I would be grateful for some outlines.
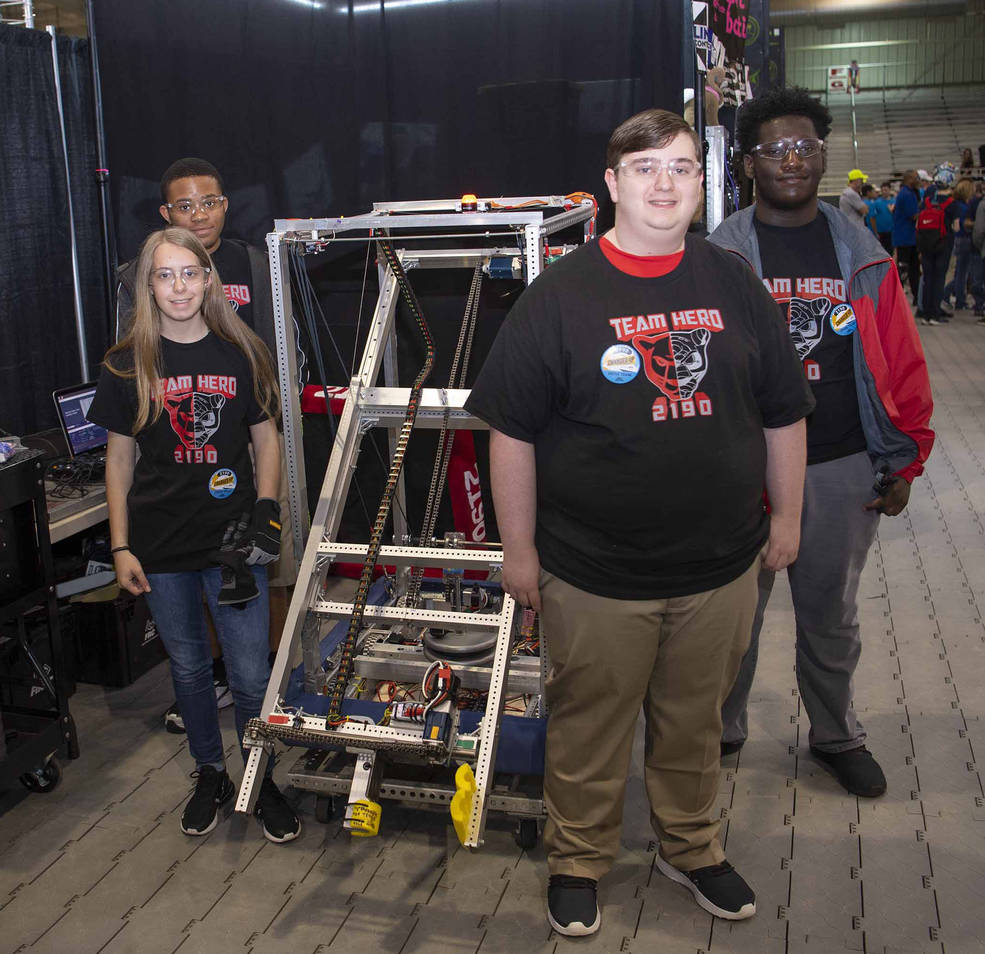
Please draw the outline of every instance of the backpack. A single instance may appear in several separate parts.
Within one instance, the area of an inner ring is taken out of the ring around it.
[[[955,199],[949,196],[941,205],[934,204],[931,199],[926,199],[922,208],[920,209],[916,223],[916,243],[918,250],[921,254],[930,254],[936,252],[944,240],[947,234],[946,218],[945,211]]]

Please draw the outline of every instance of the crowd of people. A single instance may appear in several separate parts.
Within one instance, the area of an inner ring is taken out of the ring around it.
[[[917,317],[926,325],[946,324],[955,314],[951,309],[967,310],[970,296],[972,309],[980,324],[985,324],[985,207],[982,203],[985,182],[973,180],[967,173],[974,167],[970,149],[965,149],[960,170],[951,162],[938,163],[932,175],[923,169],[905,171],[897,192],[892,181],[881,182],[878,193],[863,171],[855,168],[848,173],[848,184],[839,199],[839,207],[858,227],[872,231],[889,255],[895,254],[902,278],[909,285]],[[953,277],[946,281],[953,262]]]

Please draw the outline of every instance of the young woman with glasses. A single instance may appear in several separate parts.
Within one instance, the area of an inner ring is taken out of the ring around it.
[[[149,235],[137,262],[133,315],[129,333],[107,353],[89,418],[108,429],[106,483],[113,556],[119,585],[134,595],[144,594],[171,661],[172,680],[196,767],[197,786],[182,815],[181,828],[187,835],[204,835],[215,827],[218,809],[236,793],[226,772],[212,676],[212,657],[202,605],[205,594],[223,651],[240,741],[246,721],[259,715],[269,676],[267,579],[264,564],[276,558],[279,550],[277,388],[271,357],[263,343],[232,311],[210,256],[193,232],[171,227]],[[257,807],[267,839],[280,843],[298,837],[300,822],[269,776],[262,784]],[[242,573],[234,579],[215,562],[221,548],[241,555]]]

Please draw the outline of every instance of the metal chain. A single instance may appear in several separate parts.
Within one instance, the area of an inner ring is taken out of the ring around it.
[[[433,536],[447,476],[447,469],[454,442],[454,434],[449,435],[450,408],[446,406],[443,415],[428,495],[421,536],[421,544],[428,547]],[[450,373],[448,389],[464,387],[478,313],[482,275],[481,265],[477,265],[474,272]],[[423,576],[423,568],[415,567],[411,574],[407,596],[407,605],[413,607],[418,605]]]
[[[327,720],[329,725],[340,725],[344,720],[341,710],[343,698],[352,672],[356,642],[363,625],[363,618],[369,590],[379,555],[385,525],[390,512],[393,497],[402,467],[408,441],[416,420],[422,388],[432,369],[434,358],[434,343],[422,310],[397,254],[389,243],[379,238],[378,246],[394,275],[404,300],[410,309],[426,346],[426,358],[412,385],[406,415],[397,440],[394,455],[370,538],[355,596],[348,630],[343,645],[337,675],[332,685]]]

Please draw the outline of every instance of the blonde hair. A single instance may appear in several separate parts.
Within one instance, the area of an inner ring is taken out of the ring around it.
[[[954,197],[963,202],[967,202],[971,197],[974,192],[974,181],[968,178],[962,178],[955,186],[953,191]]]
[[[133,429],[134,436],[145,427],[156,422],[163,410],[157,383],[162,376],[160,311],[151,293],[150,285],[154,254],[161,245],[170,244],[192,251],[201,265],[211,270],[201,306],[201,314],[209,331],[238,348],[249,362],[255,400],[269,417],[276,418],[279,413],[278,390],[271,356],[263,341],[234,313],[225,296],[219,275],[209,254],[196,236],[185,228],[169,227],[150,234],[142,245],[136,268],[133,309],[130,330],[122,340],[108,350],[104,358],[105,367],[118,377],[135,379],[138,403]],[[114,362],[119,358],[125,358],[120,367]]]

